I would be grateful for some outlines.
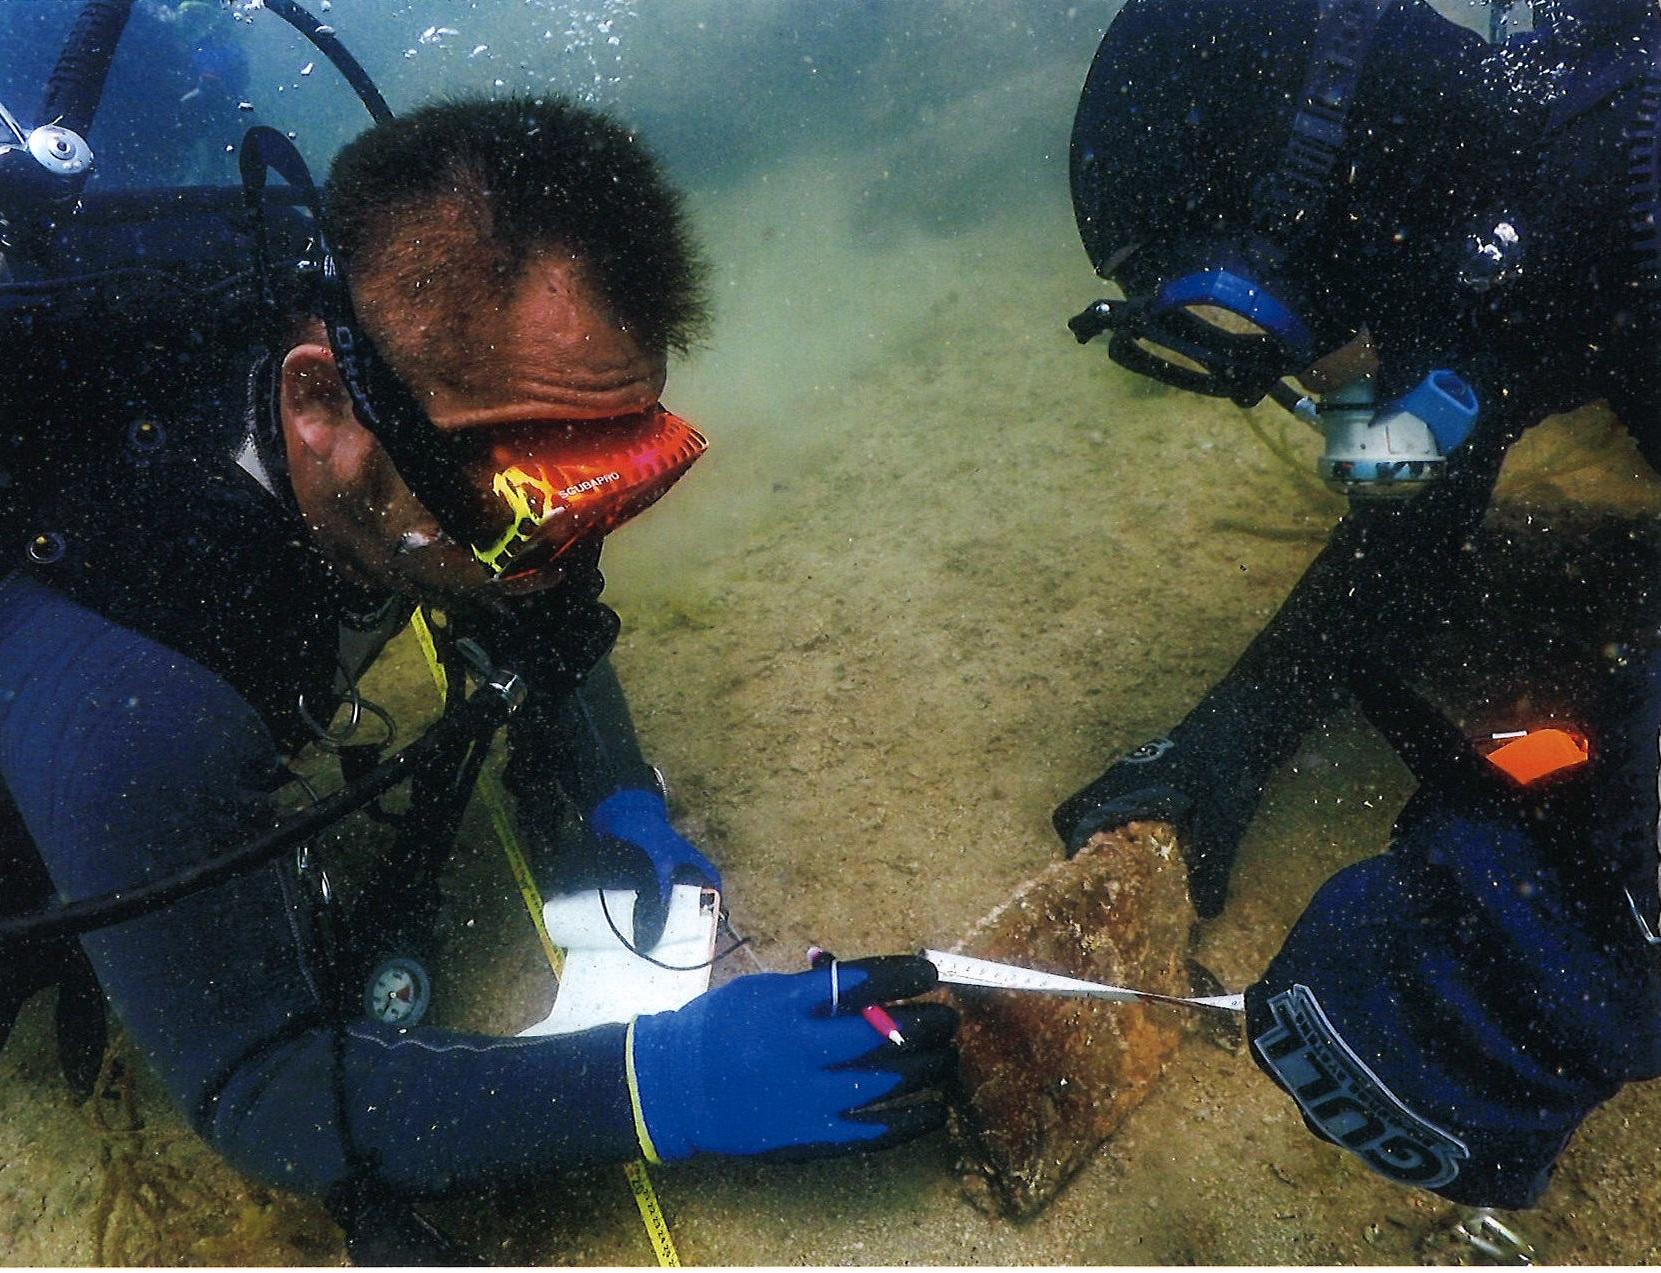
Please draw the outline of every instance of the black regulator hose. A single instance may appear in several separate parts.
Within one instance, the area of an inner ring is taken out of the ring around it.
[[[455,746],[472,738],[480,744],[500,727],[525,699],[526,685],[515,673],[503,672],[493,676],[419,738],[351,784],[240,847],[167,878],[126,890],[72,902],[36,913],[0,920],[0,952],[16,946],[44,943],[78,935],[160,909],[184,897],[261,866],[292,850],[426,767],[453,757]]]
[[[1496,771],[1484,760],[1465,734],[1420,695],[1410,689],[1394,670],[1375,654],[1363,654],[1351,664],[1349,685],[1365,718],[1384,736],[1418,783],[1447,782],[1453,775],[1492,788]]]
[[[49,80],[37,123],[57,124],[84,137],[92,126],[119,40],[130,17],[134,0],[88,0],[72,29]]]
[[[87,0],[68,38],[48,83],[38,122],[58,124],[84,137],[92,126],[118,44],[131,15],[135,0]],[[265,5],[309,40],[345,78],[376,122],[387,122],[394,115],[362,66],[328,27],[293,0],[266,0]]]
[[[384,123],[393,119],[393,113],[363,67],[329,28],[293,0],[265,0],[264,7],[282,18],[308,39],[346,79],[377,123]]]

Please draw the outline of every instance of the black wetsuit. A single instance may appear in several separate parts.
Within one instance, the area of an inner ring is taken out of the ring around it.
[[[1409,502],[1359,507],[1345,517],[1281,608],[1229,672],[1169,735],[1175,745],[1150,758],[1121,762],[1058,808],[1054,821],[1072,849],[1094,830],[1138,816],[1175,816],[1187,823],[1195,900],[1203,915],[1221,911],[1236,847],[1270,776],[1318,722],[1348,701],[1355,661],[1419,649],[1434,636],[1446,591],[1467,559],[1463,546],[1484,515],[1505,454],[1525,430],[1552,413],[1607,398],[1649,459],[1661,459],[1655,308],[1632,287],[1630,139],[1636,103],[1661,52],[1661,20],[1631,21],[1617,40],[1600,27],[1589,49],[1536,42],[1517,73],[1546,83],[1517,96],[1515,129],[1529,143],[1507,155],[1495,187],[1510,186],[1527,254],[1516,280],[1493,289],[1469,321],[1451,327],[1436,313],[1429,332],[1414,336],[1410,306],[1375,334],[1399,382],[1404,362],[1421,374],[1443,357],[1473,384],[1484,407],[1480,424],[1437,485]]]
[[[1421,782],[1385,854],[1350,865],[1323,886],[1247,999],[1252,1056],[1293,1099],[1310,1129],[1392,1179],[1478,1206],[1533,1206],[1582,1119],[1624,1084],[1661,1075],[1657,746],[1661,717],[1661,651],[1624,651],[1600,663],[1579,713],[1592,738],[1592,761],[1529,789],[1504,781],[1428,708],[1402,714],[1412,696],[1386,669],[1415,672],[1436,652],[1436,632],[1452,590],[1482,586],[1464,568],[1466,543],[1482,518],[1510,443],[1548,414],[1607,398],[1652,463],[1661,453],[1656,387],[1657,314],[1635,262],[1642,164],[1632,160],[1660,88],[1661,24],[1653,15],[1622,25],[1610,4],[1580,28],[1591,43],[1566,47],[1547,38],[1519,50],[1515,71],[1547,77],[1521,122],[1532,144],[1515,176],[1518,220],[1528,252],[1521,273],[1489,294],[1462,364],[1487,408],[1481,425],[1438,484],[1405,506],[1360,509],[1345,519],[1270,625],[1176,731],[1163,757],[1113,770],[1069,804],[1088,820],[1137,783],[1184,782],[1209,837],[1193,856],[1196,901],[1206,913],[1221,909],[1234,845],[1268,776],[1318,720],[1358,690],[1368,716],[1383,727]],[[1636,606],[1661,572],[1651,560],[1629,590]]]

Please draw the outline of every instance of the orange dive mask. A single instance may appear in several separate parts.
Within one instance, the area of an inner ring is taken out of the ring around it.
[[[603,420],[545,421],[478,431],[478,451],[460,463],[480,499],[476,531],[468,536],[475,557],[491,574],[497,586],[508,591],[529,591],[544,583],[547,571],[574,547],[614,531],[658,500],[708,447],[705,438],[687,422],[658,405],[640,413]],[[455,446],[466,448],[473,440],[466,430],[450,436]]]
[[[294,144],[270,127],[256,126],[246,136],[239,159],[245,192],[257,217],[268,171],[274,169],[300,191],[313,216],[315,243],[311,277],[336,366],[358,420],[382,445],[400,477],[451,542],[468,545],[500,591],[521,592],[549,586],[561,578],[560,559],[578,545],[607,534],[654,503],[708,447],[705,439],[688,423],[656,404],[644,411],[613,418],[541,421],[484,428],[439,429],[408,385],[390,367],[357,318],[348,280],[332,247],[319,195]]]

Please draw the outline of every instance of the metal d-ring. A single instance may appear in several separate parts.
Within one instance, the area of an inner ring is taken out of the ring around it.
[[[311,887],[318,903],[327,908],[333,901],[333,887],[325,869],[314,857],[312,840],[302,842],[296,849],[294,861],[295,875],[302,883]],[[289,781],[299,786],[314,807],[321,802],[322,797],[313,783],[297,770],[283,765],[282,770],[286,778],[285,786]]]
[[[307,706],[305,692],[301,692],[297,698],[297,710],[302,720],[313,733],[317,744],[326,751],[338,753],[355,733],[361,721],[363,704],[354,682],[348,684],[347,699],[350,704],[350,715],[344,727],[337,732],[318,722]]]
[[[313,857],[311,842],[303,843],[297,848],[295,858],[295,869],[297,877],[314,891],[317,902],[326,907],[332,904],[334,895],[332,885],[326,871]]]
[[[318,746],[329,753],[337,753],[347,745],[362,724],[363,715],[367,714],[378,720],[386,731],[385,737],[373,745],[381,748],[390,747],[397,737],[396,723],[388,711],[362,695],[355,680],[342,662],[337,659],[337,666],[346,681],[345,699],[350,705],[349,717],[341,729],[332,730],[317,721],[306,704],[304,691],[297,696],[297,710],[302,720],[313,733]]]

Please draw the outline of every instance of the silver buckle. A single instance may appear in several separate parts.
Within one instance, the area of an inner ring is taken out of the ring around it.
[[[1489,1208],[1476,1208],[1463,1215],[1455,1226],[1455,1231],[1483,1256],[1497,1263],[1516,1266],[1532,1266],[1536,1260],[1535,1247],[1516,1231],[1497,1218]]]

